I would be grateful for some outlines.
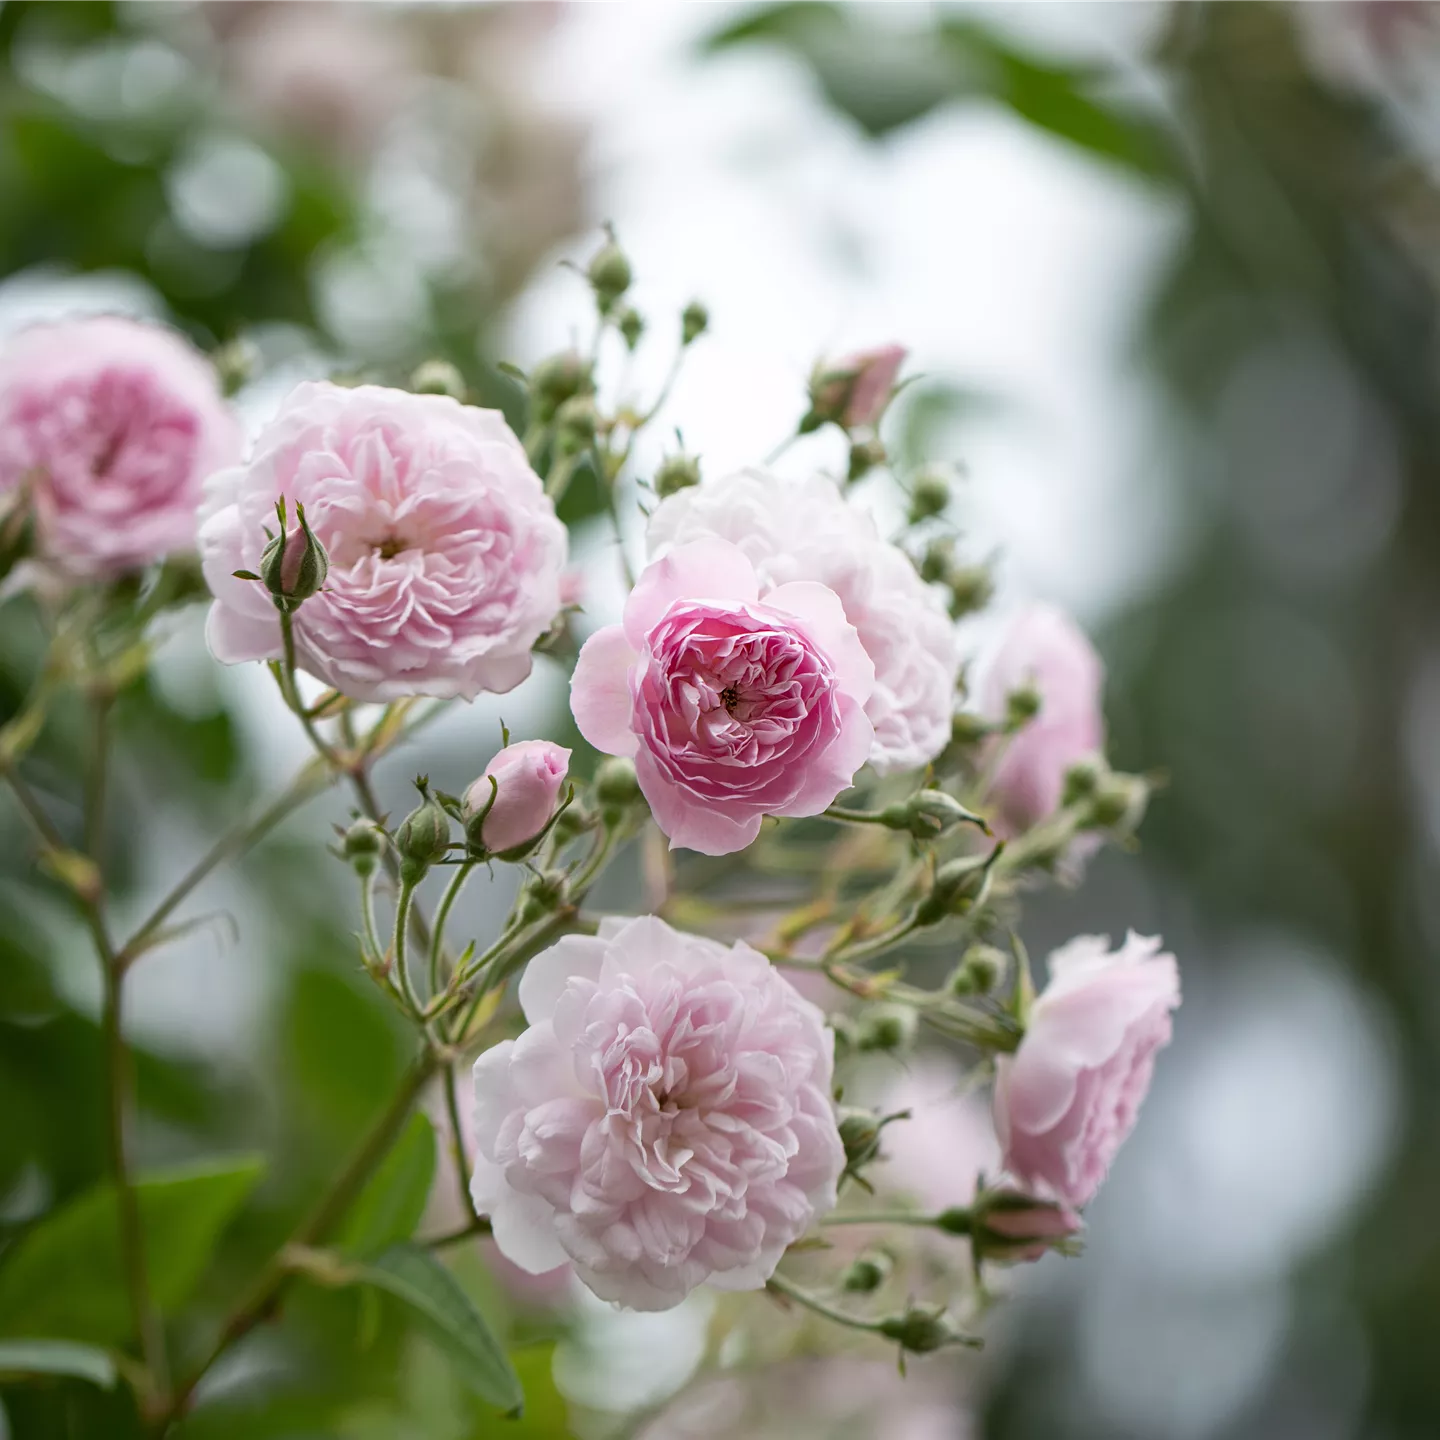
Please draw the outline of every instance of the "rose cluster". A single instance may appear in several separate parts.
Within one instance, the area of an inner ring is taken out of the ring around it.
[[[1005,957],[972,945],[947,992],[923,992],[863,971],[864,962],[918,929],[960,921],[974,929],[1023,864],[1050,865],[1137,821],[1143,793],[1104,767],[1100,660],[1072,620],[1050,606],[1021,612],[985,667],[975,712],[965,711],[959,585],[912,552],[944,514],[945,494],[916,490],[910,549],[859,505],[851,483],[884,455],[877,436],[904,352],[892,345],[818,369],[800,434],[837,426],[852,448],[849,474],[787,477],[756,468],[698,484],[698,466],[672,463],[646,528],[647,559],[615,623],[596,627],[579,648],[569,686],[574,725],[605,760],[576,802],[568,750],[540,738],[505,745],[460,799],[422,786],[422,806],[393,833],[367,820],[345,838],[370,910],[377,854],[393,859],[400,893],[393,946],[367,943],[366,965],[425,1026],[463,1010],[514,961],[525,1028],[476,1060],[473,1201],[507,1259],[536,1274],[566,1263],[600,1296],[638,1309],[667,1309],[700,1284],[749,1290],[773,1281],[783,1254],[836,1205],[840,1183],[884,1149],[881,1131],[836,1110],[834,1028],[780,971],[794,952],[688,934],[655,916],[613,918],[542,944],[570,921],[613,848],[649,818],[673,847],[713,857],[741,855],[779,821],[821,818],[896,832],[927,859],[904,883],[922,890],[889,929],[856,921],[810,965],[859,1000],[892,999],[996,1056],[993,1114],[1004,1174],[936,1219],[988,1255],[1031,1259],[1073,1232],[1135,1120],[1180,995],[1176,963],[1156,939],[1076,939],[1051,956],[1048,987],[995,998]],[[568,542],[553,494],[604,430],[583,364],[561,356],[532,385],[544,444],[522,443],[499,413],[444,395],[371,385],[300,384],[247,449],[204,359],[174,333],[108,317],[25,331],[0,356],[0,495],[31,524],[29,559],[62,575],[110,580],[197,547],[211,595],[208,644],[220,662],[273,661],[287,701],[315,735],[326,711],[301,699],[297,671],[355,705],[505,693],[527,678],[541,639],[567,636]],[[430,868],[500,860],[531,867],[515,913],[485,965],[447,961],[436,933],[428,996],[414,993],[404,951],[413,892]],[[611,256],[591,274],[604,318],[622,328],[627,274]],[[914,1310],[872,1328],[916,1350],[947,1331]],[[860,1028],[861,1048],[894,1048],[910,1032],[891,1018]],[[881,796],[878,809],[840,802],[853,789]],[[686,313],[685,344],[704,330],[703,312]],[[566,847],[588,834],[594,849],[578,861]],[[982,831],[1012,843],[978,848]]]

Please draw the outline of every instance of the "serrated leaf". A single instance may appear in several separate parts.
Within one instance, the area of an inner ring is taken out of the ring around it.
[[[437,1167],[434,1129],[425,1114],[414,1114],[394,1147],[359,1196],[335,1242],[336,1248],[351,1256],[371,1257],[398,1243],[409,1239],[420,1222]]]
[[[456,1365],[458,1374],[476,1394],[506,1413],[520,1413],[525,1395],[508,1355],[475,1305],[448,1269],[426,1249],[409,1243],[395,1246],[357,1271],[357,1281],[383,1290],[399,1299],[419,1316],[428,1334]]]
[[[0,1261],[0,1334],[36,1335],[103,1343],[119,1343],[132,1337],[132,1317],[120,1256],[118,1208],[113,1184],[104,1181],[52,1213],[17,1240]],[[143,1176],[136,1183],[152,1299],[162,1312],[174,1312],[186,1301],[204,1271],[218,1237],[259,1180],[265,1163],[259,1156],[241,1156]]]
[[[112,1388],[118,1374],[113,1358],[103,1350],[96,1347],[63,1340],[34,1339],[0,1342],[0,1377],[64,1376],[85,1379],[103,1388]]]

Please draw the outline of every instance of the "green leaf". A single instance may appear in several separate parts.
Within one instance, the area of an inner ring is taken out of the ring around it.
[[[120,1256],[118,1211],[113,1183],[106,1181],[74,1199],[27,1231],[0,1260],[0,1333],[45,1335],[101,1343],[116,1343],[132,1338],[131,1312]],[[201,1277],[218,1237],[260,1178],[264,1161],[252,1155],[206,1162],[140,1178],[136,1183],[152,1300],[164,1313],[174,1312],[184,1303]]]
[[[0,1343],[0,1377],[61,1376],[85,1379],[103,1388],[111,1388],[116,1381],[117,1371],[112,1357],[104,1351],[95,1347],[62,1340],[19,1340]]]
[[[474,1304],[451,1273],[429,1251],[412,1244],[396,1245],[369,1264],[357,1268],[356,1281],[384,1290],[410,1307],[421,1318],[427,1332],[456,1365],[460,1376],[475,1393],[504,1412],[518,1414],[523,1407],[524,1393],[506,1352]]]
[[[362,1191],[335,1241],[336,1248],[350,1255],[369,1257],[411,1237],[422,1216],[436,1169],[436,1144],[433,1126],[424,1114],[414,1114],[393,1149]]]

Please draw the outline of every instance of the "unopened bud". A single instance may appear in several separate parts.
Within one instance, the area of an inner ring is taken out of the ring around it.
[[[425,361],[416,368],[411,377],[410,388],[414,393],[444,395],[463,403],[468,392],[464,378],[456,366],[447,360],[435,358]]]
[[[949,478],[941,469],[932,467],[921,471],[912,484],[908,517],[910,524],[914,525],[943,513],[950,503],[951,489]]]
[[[947,989],[955,996],[983,995],[994,992],[1007,970],[1009,961],[1004,951],[987,944],[975,944],[968,949],[947,982]]]
[[[982,903],[988,894],[991,866],[1005,848],[1002,841],[989,854],[959,857],[940,866],[936,872],[931,890],[917,908],[915,919],[918,926],[935,925],[950,914],[966,914]]]
[[[598,416],[593,397],[581,394],[573,396],[562,404],[556,414],[557,436],[557,446],[562,452],[573,454],[583,450],[591,444],[597,434]]]
[[[416,884],[433,864],[446,857],[451,837],[451,820],[438,799],[429,791],[427,779],[422,777],[415,782],[421,794],[421,804],[407,816],[395,833],[394,842],[401,856],[401,879],[408,884]]]
[[[970,1344],[974,1342],[956,1328],[947,1318],[943,1309],[934,1309],[918,1306],[913,1306],[903,1314],[885,1318],[878,1323],[877,1332],[898,1343],[904,1350],[917,1354],[927,1354],[956,1343]]]
[[[901,1006],[885,1006],[876,1008],[861,1016],[856,1027],[856,1048],[861,1051],[896,1052],[908,1049],[913,1042],[917,1028],[917,1016],[912,1008]]]
[[[1069,806],[1095,794],[1102,780],[1108,778],[1104,763],[1097,757],[1089,757],[1071,764],[1065,772],[1061,798],[1061,806]]]
[[[872,1250],[866,1252],[851,1263],[841,1275],[840,1288],[846,1292],[858,1294],[872,1294],[882,1286],[893,1270],[893,1260],[886,1251]]]
[[[542,423],[548,422],[565,401],[579,394],[588,393],[592,386],[590,367],[576,351],[568,350],[549,357],[538,364],[531,373],[529,383],[537,419]]]
[[[562,872],[552,871],[533,877],[526,886],[522,893],[517,912],[518,923],[522,926],[531,924],[555,913],[566,903],[566,877]]]
[[[320,591],[328,575],[328,556],[325,548],[310,529],[302,503],[295,506],[300,528],[287,533],[286,505],[282,496],[276,507],[281,532],[269,541],[262,554],[259,577],[282,610],[293,613],[305,601]]]
[[[956,565],[949,569],[943,578],[951,592],[950,611],[952,618],[958,619],[983,609],[994,596],[994,583],[992,575],[986,567],[979,565]]]
[[[922,579],[928,583],[932,583],[945,579],[953,566],[954,556],[954,542],[951,538],[942,536],[934,539],[928,544],[918,567]]]
[[[682,345],[688,346],[709,328],[709,311],[700,301],[691,301],[682,312],[681,325]]]
[[[849,454],[847,478],[852,483],[860,479],[873,469],[886,463],[887,455],[884,445],[878,438],[869,438],[852,444]]]
[[[618,299],[629,289],[633,277],[630,262],[613,237],[593,257],[586,271],[601,313],[608,313]]]
[[[1010,692],[1006,698],[1006,723],[1009,730],[1016,730],[1040,713],[1043,701],[1040,691],[1032,684],[1026,684]]]
[[[634,352],[645,329],[643,317],[633,307],[627,306],[617,318],[616,325],[629,351]]]
[[[632,760],[621,757],[605,757],[596,768],[592,790],[607,824],[615,824],[631,806],[643,803],[643,796],[638,783],[635,766]]]
[[[907,831],[918,840],[934,839],[967,822],[989,830],[983,818],[969,810],[948,793],[931,788],[917,792],[904,801],[888,806],[880,812],[880,823],[891,829]]]
[[[845,1155],[848,1169],[854,1171],[875,1158],[879,1150],[879,1138],[884,1123],[881,1117],[869,1111],[854,1109],[841,1109],[838,1125],[838,1129]]]
[[[494,854],[509,862],[523,858],[545,836],[554,817],[567,779],[570,751],[547,740],[527,740],[507,745],[491,759],[481,776],[469,786],[462,802],[468,850],[475,856]]]
[[[374,873],[385,843],[384,836],[369,819],[358,819],[345,831],[341,846],[342,854],[361,878],[367,878]]]
[[[656,471],[653,482],[654,491],[662,499],[685,489],[694,487],[700,483],[701,475],[699,461],[691,455],[680,453],[666,458]]]
[[[961,711],[952,716],[951,729],[951,743],[958,746],[968,747],[974,745],[987,738],[992,732],[993,726],[987,719],[973,713]]]
[[[1037,1199],[1010,1188],[982,1193],[971,1208],[971,1243],[977,1259],[1014,1263],[1036,1261],[1050,1249],[1073,1252],[1077,1247],[1074,1238],[1083,1228],[1080,1217],[1068,1207],[1053,1201]]]
[[[1125,835],[1133,832],[1143,819],[1148,803],[1150,788],[1146,781],[1139,776],[1111,773],[1099,781],[1093,794],[1089,812],[1084,824],[1089,828],[1113,829]]]

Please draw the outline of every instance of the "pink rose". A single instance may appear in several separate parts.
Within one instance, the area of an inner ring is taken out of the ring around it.
[[[955,626],[936,587],[923,582],[909,556],[881,535],[873,519],[825,476],[790,481],[756,468],[685,489],[663,500],[650,517],[647,536],[651,556],[702,538],[724,539],[742,548],[760,576],[762,590],[800,580],[819,582],[835,592],[875,666],[875,684],[865,708],[875,730],[868,762],[881,776],[923,767],[949,744],[961,654]]]
[[[585,642],[572,677],[572,709],[581,734],[601,751],[634,759],[640,787],[670,843],[717,856],[739,850],[755,839],[765,815],[806,816],[821,813],[848,785],[868,755],[874,733],[864,710],[874,682],[874,668],[833,591],[815,582],[798,581],[769,590],[762,601],[755,569],[738,546],[709,538],[678,547],[646,568],[627,601],[622,625],[602,629]]]
[[[1159,953],[1161,941],[1130,933],[1121,949],[1110,954],[1106,937],[1083,936],[1050,955],[1050,983],[1034,1003],[1018,1050],[998,1060],[993,1110],[1007,1171],[1028,1188],[1036,1188],[1070,1206],[1081,1207],[1093,1197],[1135,1121],[1151,1080],[1155,1053],[1171,1038],[1171,1012],[1180,1002],[1178,969],[1173,955]]]
[[[534,838],[549,824],[566,778],[571,751],[546,740],[529,740],[508,745],[493,757],[482,774],[468,789],[463,801],[466,815],[477,815],[490,806],[481,823],[481,839],[486,849],[495,853],[511,850]],[[497,782],[492,790],[490,776]]]
[[[240,458],[242,428],[221,396],[213,366],[181,336],[159,326],[112,315],[37,325],[13,336],[0,352],[0,495],[27,484],[35,507],[39,553],[76,575],[112,576],[134,570],[195,544],[195,512],[207,474]]]
[[[560,580],[568,538],[517,440],[498,412],[465,406],[447,397],[368,386],[349,388],[311,382],[295,388],[258,440],[250,464],[221,472],[208,484],[199,537],[206,578],[215,599],[206,633],[212,652],[224,663],[280,658],[282,647],[277,612],[264,587],[233,577],[235,569],[257,570],[277,497],[304,503],[311,528],[329,553],[326,589],[306,601],[293,616],[298,666],[354,699],[384,701],[412,694],[444,697],[506,692],[529,676],[533,643],[549,628],[560,607]]]
[[[856,352],[834,361],[825,362],[819,369],[811,394],[812,411],[823,419],[834,420],[848,429],[877,424],[888,406],[899,371],[907,354],[905,347],[892,343]]]
[[[1007,695],[1030,684],[1040,692],[1040,711],[1007,741],[996,741],[1007,746],[994,776],[991,797],[998,810],[997,829],[1004,834],[1014,834],[1051,815],[1059,804],[1066,771],[1077,761],[1100,752],[1105,741],[1101,699],[1104,667],[1090,643],[1066,613],[1051,605],[1034,604],[1023,611],[1011,625],[986,676],[981,695],[982,712],[997,719],[1005,715]]]
[[[978,1258],[1017,1263],[1037,1261],[1056,1245],[1077,1235],[1084,1228],[1081,1219],[1070,1207],[1053,1201],[1039,1200],[1008,1187],[984,1194],[971,1237]]]
[[[599,1297],[641,1310],[668,1310],[703,1282],[728,1290],[759,1289],[816,1216],[832,1208],[845,1161],[831,1102],[833,1037],[819,1012],[752,948],[686,935],[651,916],[604,919],[596,937],[567,936],[529,962],[518,996],[530,1028],[481,1055],[475,1065],[477,1159],[471,1189],[476,1208],[491,1217],[496,1243],[509,1260],[537,1275],[572,1260],[580,1277]]]

